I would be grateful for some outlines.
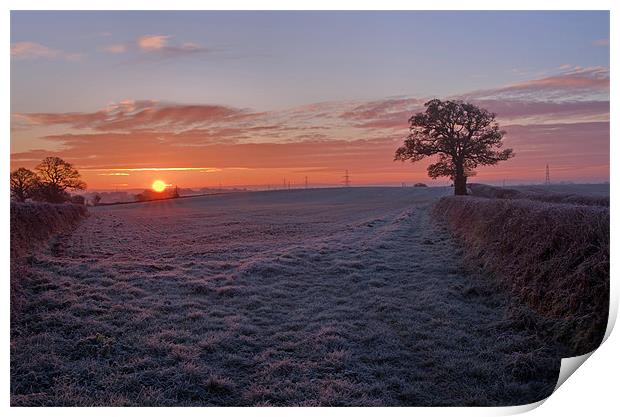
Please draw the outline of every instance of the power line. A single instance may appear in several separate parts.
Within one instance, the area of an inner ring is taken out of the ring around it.
[[[350,178],[348,170],[345,170],[344,181],[345,187],[349,187],[350,185]]]

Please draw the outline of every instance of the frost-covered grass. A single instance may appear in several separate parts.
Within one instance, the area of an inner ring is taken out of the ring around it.
[[[29,259],[27,264],[13,265],[11,278],[19,287],[12,299],[11,348],[11,404],[16,405],[513,405],[534,401],[551,394],[561,364],[556,348],[541,341],[536,330],[537,315],[525,308],[516,316],[508,300],[489,277],[466,274],[461,268],[461,251],[444,228],[429,219],[429,208],[450,189],[351,188],[337,189],[259,192],[96,208],[62,244]]]

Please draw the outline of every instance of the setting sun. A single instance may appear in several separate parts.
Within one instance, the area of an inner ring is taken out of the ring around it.
[[[152,189],[156,192],[163,192],[166,188],[167,186],[165,182],[161,180],[155,180],[152,185]]]

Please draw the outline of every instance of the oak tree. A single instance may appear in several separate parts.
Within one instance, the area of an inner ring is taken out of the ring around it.
[[[475,174],[474,170],[477,166],[497,164],[514,156],[512,149],[502,149],[502,139],[505,133],[495,120],[495,114],[469,103],[458,101],[433,99],[424,104],[427,110],[416,114],[409,119],[410,133],[405,140],[403,145],[396,150],[395,160],[416,162],[435,154],[439,160],[427,167],[428,175],[432,178],[447,176],[453,180],[455,195],[467,195],[467,178]]]

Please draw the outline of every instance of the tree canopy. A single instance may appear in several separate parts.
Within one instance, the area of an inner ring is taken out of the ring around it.
[[[14,200],[22,202],[29,198],[40,201],[44,201],[54,203],[61,203],[70,200],[70,196],[67,190],[82,190],[86,188],[86,184],[81,179],[79,172],[69,163],[57,157],[47,157],[40,164],[35,167],[35,172],[29,170],[25,168],[19,168],[11,173],[11,195]]]
[[[34,189],[38,186],[39,180],[36,174],[32,171],[25,168],[19,168],[10,174],[10,189],[12,198],[19,202],[23,202],[28,198],[32,197]]]
[[[42,183],[48,185],[52,185],[63,191],[68,189],[73,190],[81,190],[86,188],[86,184],[82,181],[79,172],[69,163],[58,157],[46,157],[35,169]]]
[[[512,149],[501,149],[503,145],[502,140],[505,133],[495,120],[495,114],[469,103],[458,101],[433,99],[424,104],[427,110],[414,115],[409,119],[410,133],[405,140],[403,145],[396,150],[395,160],[416,162],[428,157],[436,155],[438,160],[427,167],[428,175],[432,178],[447,176],[454,180],[455,194],[460,195],[466,194],[466,182],[468,177],[475,175],[474,169],[481,165],[493,165],[515,156]]]

